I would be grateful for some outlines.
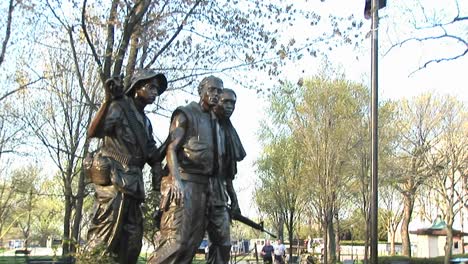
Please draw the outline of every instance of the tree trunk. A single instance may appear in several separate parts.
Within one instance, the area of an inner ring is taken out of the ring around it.
[[[29,246],[30,238],[31,223],[32,207],[33,194],[33,190],[31,189],[29,193],[28,210],[28,215],[26,228],[25,243],[25,250],[27,250]]]
[[[81,236],[80,231],[80,225],[82,217],[82,213],[85,191],[85,173],[82,169],[79,175],[78,188],[76,196],[75,216],[72,231],[72,236],[74,243],[71,244],[70,251],[72,253],[76,253],[76,247],[75,243],[79,243],[76,245],[79,245]],[[83,150],[83,157],[85,157],[89,150],[89,140],[87,140],[84,145]]]
[[[278,222],[278,239],[281,239],[279,240],[284,241],[284,220],[282,215],[281,215]]]
[[[335,236],[336,246],[336,250],[337,254],[336,255],[336,259],[339,261],[341,261],[341,256],[340,239],[339,235],[340,233],[340,224],[338,215],[337,214],[335,218],[336,220],[336,227],[337,225]]]
[[[465,220],[464,222],[465,217],[463,205],[465,205],[461,202],[459,203],[460,209],[459,207],[460,217],[461,229],[459,230],[465,230],[464,225]],[[461,254],[465,254],[465,249],[464,245],[465,241],[464,240],[464,236],[461,236],[460,240],[461,250]],[[462,186],[467,186],[467,187],[468,189],[468,185],[466,185],[464,178],[462,180]],[[462,190],[463,196],[468,198],[468,196],[465,194],[466,190]]]
[[[82,217],[82,211],[84,198],[85,188],[85,179],[84,170],[81,170],[79,178],[78,189],[76,197],[75,216],[72,229],[72,242],[70,246],[70,253],[76,253],[76,245],[79,245],[81,236],[80,231],[80,225]]]
[[[327,218],[327,236],[329,240],[328,243],[328,254],[325,256],[329,259],[329,263],[334,264],[336,263],[336,245],[334,228],[333,221],[333,214],[331,209]]]
[[[289,263],[293,263],[293,250],[292,252],[293,246],[293,233],[294,235],[293,228],[293,220],[294,214],[292,211],[289,216],[290,216],[289,222],[288,225],[289,225],[288,230],[289,230],[288,234],[290,246],[289,249]]]
[[[366,263],[368,262],[369,252],[369,247],[370,231],[370,227],[369,220],[368,218],[367,223],[365,229],[365,233],[364,250],[364,254],[363,258],[365,264]]]
[[[452,256],[452,252],[453,236],[453,232],[452,225],[448,224],[447,223],[446,231],[447,229],[447,233],[446,242],[444,248],[445,249],[444,264],[450,264],[450,260]]]
[[[326,215],[324,216],[325,220],[323,226],[323,237],[324,241],[323,248],[323,252],[321,252],[321,257],[323,258],[323,262],[324,264],[328,264],[328,260],[327,255],[328,257],[328,221],[326,220],[327,216]]]
[[[368,205],[365,209],[365,217],[366,221],[365,230],[364,249],[364,254],[363,259],[364,263],[367,263],[369,255],[369,251],[370,229],[370,218],[369,207]]]
[[[405,256],[411,257],[411,247],[409,235],[409,223],[411,219],[414,205],[413,195],[409,193],[405,193],[403,194],[404,200],[404,212],[403,216],[401,229],[402,247],[402,255]]]
[[[72,197],[70,187],[66,187],[67,191],[65,192],[65,196],[64,209],[65,210],[64,215],[63,236],[62,243],[62,256],[68,256],[70,252],[70,223],[72,212]]]
[[[395,238],[396,234],[395,230],[390,230],[390,255],[393,256],[395,255]]]

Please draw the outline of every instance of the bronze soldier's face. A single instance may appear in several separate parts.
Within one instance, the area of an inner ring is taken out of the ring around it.
[[[215,106],[218,104],[219,96],[222,90],[222,87],[221,87],[215,83],[208,83],[206,87],[203,88],[202,99],[210,108]]]
[[[157,79],[153,79],[149,82],[146,82],[142,87],[136,90],[136,96],[145,103],[148,104],[152,104],[155,100],[158,95],[158,90],[159,86],[157,81],[155,80]]]
[[[220,106],[221,114],[226,118],[230,118],[235,109],[236,100],[236,96],[231,92],[224,92],[222,93],[221,93],[218,105]]]

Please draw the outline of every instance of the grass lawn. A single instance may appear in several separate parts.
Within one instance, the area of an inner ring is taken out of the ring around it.
[[[26,264],[27,258],[28,257],[22,256],[0,256],[0,264]],[[33,256],[28,258],[38,260],[50,260],[53,258],[50,256]],[[146,259],[141,257],[140,258],[137,264],[144,264],[146,263]]]
[[[0,264],[26,264],[27,257],[23,256],[0,256]],[[53,256],[32,256],[28,258],[32,258],[35,260],[51,260]],[[198,264],[205,263],[204,259],[198,258],[198,257],[192,261],[193,264]],[[140,257],[138,263],[139,264],[146,264],[146,258],[144,257]]]
[[[27,257],[23,256],[0,256],[0,264],[25,264],[26,262]],[[39,259],[44,259],[44,260],[52,258],[50,256],[36,257],[37,256],[33,257]]]

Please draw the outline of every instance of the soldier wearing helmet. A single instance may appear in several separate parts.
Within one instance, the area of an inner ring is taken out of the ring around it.
[[[142,246],[143,230],[143,220],[141,205],[145,197],[142,170],[145,164],[152,166],[152,174],[161,171],[161,157],[155,143],[151,124],[144,112],[144,108],[155,101],[156,97],[162,94],[167,89],[167,81],[164,75],[147,69],[135,72],[128,87],[123,89],[120,77],[109,79],[106,83],[107,89],[112,92],[111,100],[106,102],[108,104],[99,119],[93,121],[97,130],[93,131],[92,136],[102,138],[102,145],[97,154],[95,154],[88,171],[95,187],[95,199],[94,210],[88,234],[88,242],[89,250],[96,254],[106,254],[112,257],[114,262],[129,264],[136,263]]]

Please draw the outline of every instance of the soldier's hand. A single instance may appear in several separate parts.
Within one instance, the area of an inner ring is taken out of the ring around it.
[[[239,205],[237,201],[233,201],[231,204],[231,215],[234,214],[241,215],[241,211]]]
[[[181,180],[177,179],[174,177],[173,176],[170,193],[171,195],[170,200],[175,202],[176,205],[182,205],[183,201],[183,196],[184,188]]]

